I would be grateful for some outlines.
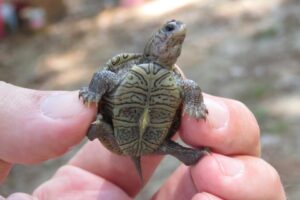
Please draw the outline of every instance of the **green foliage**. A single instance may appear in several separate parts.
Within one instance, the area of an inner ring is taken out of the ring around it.
[[[241,93],[240,91],[239,98],[237,98],[241,100],[244,102],[249,102],[249,103],[253,102],[257,102],[258,100],[268,96],[268,95],[272,93],[272,88],[270,83],[266,82],[256,81],[258,82],[255,81],[251,82],[247,85],[245,87]]]
[[[252,37],[254,38],[252,39],[258,40],[271,38],[276,37],[279,33],[279,28],[276,26],[271,26],[264,29],[260,30],[259,30],[255,33],[254,34]]]
[[[276,116],[276,117],[271,114],[270,111],[262,106],[253,106],[253,108],[250,108],[254,114],[259,124],[261,131],[262,135],[264,133],[280,134],[284,134],[289,131],[289,126],[287,121],[281,117]]]

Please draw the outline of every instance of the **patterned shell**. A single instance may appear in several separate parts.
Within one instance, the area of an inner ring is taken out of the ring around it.
[[[112,121],[116,140],[122,152],[125,154],[133,156],[138,156],[154,152],[166,138],[171,127],[177,110],[181,103],[181,92],[173,76],[172,72],[163,68],[159,65],[151,63],[144,63],[146,64],[135,65],[130,69],[109,100],[112,105]]]

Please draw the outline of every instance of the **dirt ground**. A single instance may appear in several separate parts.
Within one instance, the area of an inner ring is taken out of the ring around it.
[[[69,12],[64,19],[49,26],[44,32],[32,36],[16,35],[0,42],[0,80],[21,86],[44,90],[75,90],[88,83],[93,72],[101,66],[107,59],[120,52],[138,52],[142,51],[145,41],[160,24],[169,19],[175,18],[185,22],[188,28],[188,34],[178,63],[189,78],[198,82],[206,93],[240,100],[246,104],[254,113],[261,127],[262,156],[276,168],[280,174],[286,191],[290,200],[296,200],[300,199],[300,78],[300,2],[296,0],[267,0],[261,1],[243,0],[200,0],[174,1],[172,5],[166,1],[150,1],[145,4],[135,8],[106,8],[109,1],[88,0],[83,2],[78,0],[67,0]],[[30,193],[39,183],[50,177],[59,166],[64,163],[75,153],[76,149],[61,158],[49,161],[39,166],[15,166],[6,182],[0,189],[0,194],[5,195],[18,191]],[[172,158],[167,157],[161,164],[153,177],[136,199],[148,199],[176,167],[179,163]]]

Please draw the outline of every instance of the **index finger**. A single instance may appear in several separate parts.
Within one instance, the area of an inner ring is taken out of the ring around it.
[[[204,100],[209,112],[208,117],[206,121],[197,121],[186,116],[183,117],[180,130],[181,138],[188,144],[195,146],[206,146],[211,147],[212,150],[221,154],[230,155],[247,155],[260,156],[260,142],[259,137],[260,133],[258,124],[254,116],[246,106],[240,102],[233,100],[208,95],[204,95]]]

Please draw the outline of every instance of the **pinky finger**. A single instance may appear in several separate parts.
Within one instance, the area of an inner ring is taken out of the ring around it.
[[[197,193],[196,196],[195,194],[191,200],[224,200],[220,198],[209,193],[202,192],[204,193]]]

